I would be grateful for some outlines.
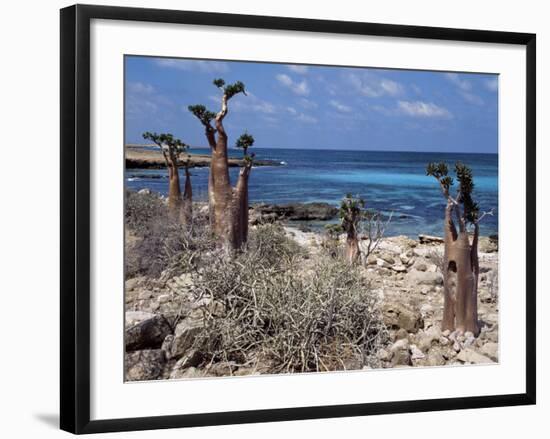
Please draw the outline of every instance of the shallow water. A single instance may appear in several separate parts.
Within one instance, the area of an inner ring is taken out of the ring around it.
[[[498,233],[498,154],[468,154],[446,153],[360,151],[276,149],[263,149],[255,148],[257,159],[274,160],[285,165],[279,166],[254,168],[250,178],[250,202],[282,203],[319,201],[337,205],[346,193],[362,196],[366,201],[368,208],[378,209],[386,213],[393,212],[393,217],[387,232],[388,236],[402,234],[415,237],[420,233],[442,235],[442,221],[445,201],[435,180],[425,175],[426,163],[433,161],[446,161],[452,170],[455,161],[461,161],[472,168],[475,181],[474,197],[479,203],[481,210],[495,209],[495,215],[484,219],[481,225],[481,233],[485,235]],[[126,187],[135,190],[146,188],[165,194],[167,189],[167,174],[165,170],[128,169],[126,173]],[[208,168],[193,168],[192,181],[195,199],[206,199]],[[230,168],[232,182],[236,179],[238,168]],[[231,155],[239,156],[239,151],[231,151]],[[191,152],[206,153],[205,149]],[[323,226],[318,223],[311,226]]]

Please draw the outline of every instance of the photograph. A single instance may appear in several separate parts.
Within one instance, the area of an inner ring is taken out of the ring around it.
[[[550,28],[543,2],[464,1],[454,8],[440,1],[340,2],[254,1],[94,1],[85,3],[31,1],[5,3],[3,27],[3,122],[19,139],[6,139],[1,248],[4,347],[1,437],[51,439],[85,434],[100,438],[209,439],[333,439],[339,436],[410,439],[521,438],[529,431],[548,431],[550,379],[541,379],[549,368],[550,325],[545,325],[550,277],[544,273],[550,260],[550,179],[545,178],[550,158],[550,88],[540,78],[550,78]]]
[[[178,380],[266,375],[443,367],[484,367],[499,362],[499,75],[495,73],[396,69],[379,66],[349,66],[163,57],[125,54],[124,59],[124,170],[124,377],[125,381]]]

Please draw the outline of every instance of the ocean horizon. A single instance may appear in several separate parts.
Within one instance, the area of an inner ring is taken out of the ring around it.
[[[281,166],[264,166],[254,167],[249,180],[249,203],[265,203],[274,204],[324,202],[336,206],[347,193],[365,198],[367,208],[373,208],[393,217],[386,233],[387,236],[404,235],[415,238],[420,234],[442,235],[445,200],[435,179],[426,175],[425,170],[427,163],[445,161],[453,171],[454,162],[461,161],[472,168],[475,183],[474,196],[482,211],[494,209],[495,215],[485,217],[479,228],[483,235],[498,234],[498,153],[476,153],[397,151],[267,148],[254,148],[257,159],[277,161]],[[167,189],[167,172],[163,169],[126,169],[126,188],[132,190],[148,189],[166,195]],[[194,196],[198,200],[207,200],[208,168],[193,168],[191,172]],[[239,168],[230,168],[232,183],[236,181]],[[239,150],[231,149],[228,155],[238,157],[242,154]],[[204,148],[192,148],[189,152],[204,153]],[[310,222],[311,227],[321,227],[326,223]]]
[[[436,154],[440,153],[447,154],[462,154],[467,155],[471,154],[488,155],[494,155],[498,156],[498,152],[482,152],[470,151],[466,152],[450,151],[424,151],[415,149],[413,150],[402,149],[404,150],[393,149],[389,150],[380,149],[360,149],[332,148],[299,148],[277,147],[264,147],[255,145],[253,148],[254,151],[261,150],[287,150],[292,151],[296,150],[309,151],[324,151],[357,152],[369,152],[392,153],[431,153]],[[153,150],[158,150],[157,146],[153,144],[143,144],[130,142],[125,145],[129,147],[141,148]],[[195,153],[201,153],[206,150],[210,150],[210,146],[191,146],[188,152]],[[228,146],[228,151],[234,151],[239,152],[242,156],[242,150],[234,146]]]

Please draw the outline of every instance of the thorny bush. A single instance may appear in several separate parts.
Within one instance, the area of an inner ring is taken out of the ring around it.
[[[375,355],[386,334],[379,308],[378,298],[358,269],[325,256],[310,260],[304,260],[294,242],[289,240],[282,230],[269,226],[261,226],[256,231],[257,237],[246,250],[234,258],[219,258],[203,268],[195,287],[196,299],[207,297],[223,305],[224,312],[220,315],[207,315],[209,307],[205,307],[205,327],[195,340],[195,348],[200,349],[211,362],[228,361],[250,366],[257,362],[268,363],[272,372],[297,372],[351,369],[377,365]],[[265,252],[274,243],[273,251]]]

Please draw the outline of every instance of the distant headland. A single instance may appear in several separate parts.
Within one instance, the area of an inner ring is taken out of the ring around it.
[[[126,169],[164,169],[166,165],[161,153],[157,150],[150,148],[155,145],[147,145],[127,144],[125,147],[125,153]],[[190,153],[181,155],[184,161],[188,155],[191,163],[190,167],[209,167],[211,159],[209,154],[203,154]],[[281,162],[269,160],[254,160],[254,166],[280,166]],[[229,158],[229,167],[238,167],[243,165],[243,160],[239,158]]]

